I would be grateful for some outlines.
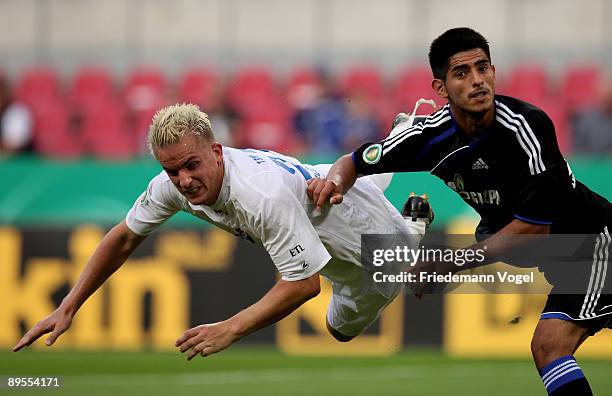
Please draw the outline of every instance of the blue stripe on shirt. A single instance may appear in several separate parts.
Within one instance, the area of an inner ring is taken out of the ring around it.
[[[518,219],[529,223],[543,225],[551,225],[552,223],[552,221],[542,220],[537,220],[528,218],[514,214],[514,217]]]

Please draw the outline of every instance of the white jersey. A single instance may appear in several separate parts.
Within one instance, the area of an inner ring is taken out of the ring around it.
[[[331,165],[319,165],[313,166],[300,163],[297,159],[269,151],[257,150],[241,150],[223,147],[225,172],[219,199],[212,205],[192,205],[174,186],[164,170],[151,180],[146,191],[137,199],[126,218],[127,226],[135,233],[142,236],[149,234],[175,213],[182,210],[246,239],[261,245],[266,249],[284,280],[291,281],[305,279],[320,271],[332,279],[342,280],[340,270],[334,271],[333,261],[344,261],[360,266],[361,234],[401,234],[406,235],[410,233],[402,217],[384,196],[383,192],[368,178],[360,178],[344,197],[343,204],[331,206],[326,205],[320,216],[313,216],[314,205],[306,194],[307,180],[313,177],[324,177]]]

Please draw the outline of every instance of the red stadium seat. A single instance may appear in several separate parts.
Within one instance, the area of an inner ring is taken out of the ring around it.
[[[535,102],[550,97],[552,92],[550,79],[546,69],[541,65],[520,64],[515,66],[509,71],[507,80],[499,82],[497,93],[509,95],[528,102]]]
[[[167,84],[165,76],[159,69],[150,67],[142,67],[133,71],[128,77],[125,86],[125,94],[124,96],[127,110],[128,130],[136,139],[138,152],[145,152],[145,137],[153,115],[161,108],[167,104]]]
[[[295,146],[295,138],[290,126],[289,111],[285,102],[272,98],[268,98],[267,100],[260,102],[258,106],[247,107],[242,115],[242,119],[238,128],[239,134],[236,139],[239,146],[245,147],[269,149],[274,151],[285,152],[292,151]]]
[[[393,86],[391,95],[395,102],[395,113],[402,111],[408,113],[412,111],[417,100],[421,98],[432,99],[440,106],[444,104],[443,100],[437,96],[431,85],[433,78],[430,68],[426,66],[411,66],[403,69],[399,74],[397,80],[391,85]],[[418,114],[430,114],[434,110],[429,106],[423,106],[419,109]]]
[[[322,91],[322,85],[323,83],[320,74],[314,69],[307,67],[301,67],[292,71],[288,78],[285,89],[285,96],[292,107],[296,109],[302,109],[310,107],[313,103],[320,95]]]
[[[568,131],[568,114],[565,101],[557,95],[554,95],[554,91],[549,74],[543,66],[530,64],[518,64],[510,71],[508,79],[499,83],[497,93],[509,95],[530,103],[544,110],[554,123],[558,142],[561,151],[566,154],[571,151],[571,140]]]
[[[40,103],[56,100],[60,96],[59,79],[55,71],[49,67],[45,66],[30,68],[22,75],[16,87],[16,98],[35,107]]]
[[[278,94],[274,80],[271,73],[268,69],[260,67],[248,67],[238,71],[230,82],[227,88],[227,96],[230,105],[240,111],[246,106],[256,105],[262,98],[272,97],[276,97]]]
[[[384,92],[384,85],[383,80],[378,68],[370,66],[354,66],[340,73],[338,77],[338,87],[340,92],[345,95],[364,94],[371,98],[378,98],[382,96]]]
[[[559,148],[563,154],[570,154],[572,145],[571,137],[569,131],[569,122],[568,113],[561,98],[555,97],[549,97],[551,98],[540,99],[533,104],[545,111],[552,121],[555,127]]]
[[[134,135],[128,133],[125,123],[125,110],[120,106],[115,103],[108,102],[95,108],[90,108],[83,113],[82,128],[82,139],[84,148],[87,152],[100,158],[111,159],[127,159],[135,155],[136,151],[136,143]]]
[[[567,68],[563,74],[561,86],[561,95],[569,111],[574,112],[593,105],[597,103],[599,94],[598,90],[601,79],[600,69],[595,65],[574,65]]]
[[[125,92],[124,96],[127,105],[130,110],[139,111],[146,111],[157,106],[161,102],[165,102],[166,91],[167,89],[166,80],[163,73],[159,69],[150,67],[142,67],[131,72],[129,75],[125,84]]]
[[[136,151],[141,154],[147,152],[146,145],[146,137],[154,115],[158,110],[166,105],[161,103],[145,111],[134,112],[128,113],[127,120],[127,124],[128,132],[135,137],[136,143]]]
[[[96,107],[112,100],[114,94],[112,76],[108,70],[98,67],[83,67],[73,75],[71,90],[69,95],[72,103],[79,108],[88,108]]]
[[[71,124],[71,113],[68,106],[61,100],[54,100],[43,104],[39,104],[34,110],[35,129],[34,130],[34,144],[36,151],[42,155],[59,158],[71,158],[78,157],[82,152],[80,138],[75,132]]]
[[[183,73],[180,78],[178,90],[179,90],[179,100],[182,102],[195,104],[199,106],[205,111],[211,95],[215,95],[221,89],[219,77],[217,75],[212,69],[204,67],[187,70]]]
[[[370,106],[376,117],[380,126],[380,134],[379,136],[381,139],[387,137],[391,129],[392,123],[396,115],[401,111],[407,111],[403,109],[398,109],[397,103],[391,98],[382,97],[370,102]]]
[[[308,67],[304,66],[295,69],[291,72],[287,80],[287,89],[291,89],[292,87],[306,85],[313,85],[318,86],[322,83],[320,74],[315,69]]]

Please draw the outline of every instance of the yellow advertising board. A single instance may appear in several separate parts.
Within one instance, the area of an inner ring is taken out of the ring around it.
[[[539,315],[546,301],[546,295],[528,294],[517,295],[503,294],[449,294],[445,296],[444,333],[444,346],[446,351],[455,356],[531,357],[530,346],[531,336],[539,319]],[[612,331],[604,330],[594,336],[587,339],[577,352],[576,356],[610,358],[612,354]]]
[[[500,294],[488,293],[483,289],[483,293],[474,293],[474,290],[466,291],[459,288],[444,297],[444,349],[453,356],[470,357],[527,357],[531,356],[530,347],[531,337],[539,319],[540,314],[545,304],[547,296],[543,294]],[[612,331],[603,330],[594,337],[587,339],[577,352],[576,356],[610,358],[612,354]],[[474,231],[475,220],[463,219],[451,225],[448,232],[452,234],[467,234]],[[541,273],[535,282],[546,282]],[[494,266],[511,267],[498,263]]]
[[[175,339],[189,327],[190,285],[184,269],[204,269],[210,271],[221,271],[228,268],[235,241],[234,236],[219,230],[207,233],[205,240],[198,240],[194,233],[168,233],[158,239],[154,247],[155,255],[139,258],[132,258],[97,291],[81,308],[68,332],[58,340],[57,347],[70,347],[88,349],[137,349],[147,346],[157,349],[173,349]],[[12,347],[22,335],[21,323],[28,329],[56,309],[52,296],[57,290],[74,284],[90,256],[103,237],[103,232],[98,226],[81,226],[74,230],[67,241],[68,257],[31,257],[24,260],[22,235],[19,230],[7,226],[0,229],[0,347]],[[150,326],[144,326],[145,299],[150,296]],[[41,347],[42,342],[36,342],[33,347]],[[191,252],[180,256],[180,250]],[[194,254],[207,250],[207,254]]]

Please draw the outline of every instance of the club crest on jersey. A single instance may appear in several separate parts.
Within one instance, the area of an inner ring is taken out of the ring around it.
[[[454,184],[455,185],[457,190],[459,191],[463,191],[464,187],[464,183],[463,179],[460,174],[455,174],[453,178]]]
[[[464,190],[465,186],[464,181],[461,175],[455,174],[452,181],[447,182],[448,186],[455,191],[466,201],[470,201],[476,204],[482,205],[485,204],[495,205],[499,205],[501,200],[499,192],[496,190],[491,189],[477,192]]]
[[[375,164],[379,161],[382,154],[382,148],[381,144],[373,144],[366,148],[363,153],[362,157],[364,161],[368,164]]]

